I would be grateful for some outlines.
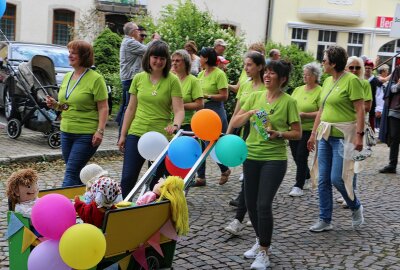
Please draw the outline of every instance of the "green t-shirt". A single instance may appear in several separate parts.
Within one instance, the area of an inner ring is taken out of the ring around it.
[[[135,75],[129,90],[130,93],[137,96],[137,106],[135,115],[128,132],[129,135],[133,135],[140,136],[150,131],[155,131],[165,135],[168,138],[172,137],[166,133],[164,129],[166,127],[171,123],[171,116],[173,112],[172,105],[172,97],[182,97],[182,92],[181,85],[178,78],[174,74],[170,73],[166,78],[162,77],[156,85],[153,85],[150,80],[150,73],[142,72]]]
[[[79,134],[94,134],[98,127],[99,116],[96,102],[108,99],[108,94],[105,82],[103,77],[95,71],[89,69],[81,78],[81,80],[70,80],[74,72],[70,72],[66,74],[62,82],[58,95],[58,99],[61,104],[68,104],[68,109],[62,112],[62,117],[60,129],[64,132]],[[69,83],[69,89],[73,89],[67,100],[66,96],[68,81]],[[75,88],[72,87],[76,84]]]
[[[241,106],[243,110],[247,111],[255,109],[264,109],[269,115],[269,119],[273,130],[284,132],[289,130],[291,123],[300,122],[300,119],[297,107],[296,102],[290,95],[284,93],[276,100],[271,104],[268,103],[266,97],[267,91],[259,91],[251,93],[245,103]],[[246,144],[248,148],[248,159],[253,160],[287,160],[286,141],[278,138],[265,141],[255,128],[251,124],[250,133],[246,141]],[[254,116],[251,116],[250,122],[254,122]]]
[[[321,117],[321,121],[332,123],[348,122],[356,120],[356,113],[355,109],[353,105],[353,101],[363,99],[364,96],[362,87],[361,82],[355,75],[350,73],[346,73],[339,81],[326,100],[322,113]],[[321,96],[321,102],[325,101],[325,98],[334,85],[333,78],[329,76],[324,82],[322,89]],[[343,137],[343,135],[340,131],[332,127],[331,136],[339,137]]]
[[[220,89],[227,89],[228,87],[228,83],[226,75],[221,69],[217,68],[216,68],[207,76],[205,76],[205,70],[201,71],[198,75],[198,79],[199,79],[203,94],[211,95],[218,94]]]
[[[193,102],[197,99],[199,98],[203,98],[203,93],[200,84],[199,80],[194,76],[190,74],[181,83],[182,87],[183,101],[185,103]],[[195,111],[191,110],[185,110],[185,117],[183,123],[184,124],[190,124],[191,119]]]
[[[364,91],[363,94],[364,92],[364,101],[371,101],[372,99],[372,91],[371,86],[368,80],[363,79],[362,81],[361,79],[361,83]]]
[[[319,110],[321,89],[321,86],[318,85],[314,88],[310,90],[305,90],[305,85],[298,87],[293,91],[291,96],[296,100],[299,112],[314,112]],[[313,127],[315,119],[305,118],[301,120],[302,124],[302,131],[311,131]]]
[[[247,99],[252,92],[259,91],[265,91],[266,89],[264,84],[262,83],[257,89],[253,88],[253,81],[249,80],[251,81],[246,81],[242,84],[241,84],[236,96],[237,101],[241,103],[239,104],[244,104]]]

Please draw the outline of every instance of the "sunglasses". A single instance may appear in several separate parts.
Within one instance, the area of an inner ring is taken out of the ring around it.
[[[141,34],[139,35],[143,38],[146,38],[147,36],[147,34]]]
[[[353,70],[360,70],[361,68],[361,66],[349,66],[348,69],[352,71]]]

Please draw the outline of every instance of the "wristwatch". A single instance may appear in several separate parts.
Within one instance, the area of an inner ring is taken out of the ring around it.
[[[277,139],[278,138],[283,138],[283,136],[282,132],[278,131]]]
[[[361,136],[364,136],[365,134],[365,132],[363,131],[361,132],[357,132],[355,133]]]
[[[98,128],[97,131],[99,133],[102,135],[104,135],[104,129],[102,129]]]
[[[174,125],[177,129],[178,131],[180,128],[181,127],[177,124],[173,124],[173,127]]]

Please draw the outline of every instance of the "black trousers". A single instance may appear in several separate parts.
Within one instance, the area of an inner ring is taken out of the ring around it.
[[[245,200],[250,219],[262,247],[269,247],[271,244],[273,229],[273,223],[272,202],[284,178],[287,168],[287,160],[257,161],[259,160],[246,160],[243,165],[244,175],[244,186]]]
[[[400,119],[393,117],[388,117],[389,130],[390,142],[390,147],[389,164],[390,166],[395,168],[397,167],[398,159],[399,148],[400,138]]]
[[[310,171],[308,165],[308,160],[309,152],[307,148],[307,142],[311,135],[311,131],[303,131],[301,140],[293,140],[289,141],[289,143],[292,155],[297,167],[296,172],[296,182],[294,186],[303,189],[305,183],[305,179],[310,179]]]

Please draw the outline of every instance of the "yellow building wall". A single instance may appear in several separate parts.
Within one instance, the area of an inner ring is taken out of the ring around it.
[[[325,30],[338,31],[336,44],[347,49],[349,32],[360,33],[364,33],[363,47],[362,53],[375,60],[380,48],[386,43],[397,39],[389,37],[390,29],[386,29],[376,28],[376,21],[378,16],[393,17],[396,7],[400,2],[399,0],[385,0],[381,1],[359,0],[292,0],[288,1],[274,0],[269,0],[273,2],[273,13],[269,35],[270,40],[286,45],[291,44],[292,36],[292,28],[295,27],[308,29],[307,51],[316,56],[318,44],[318,34],[319,30]]]

